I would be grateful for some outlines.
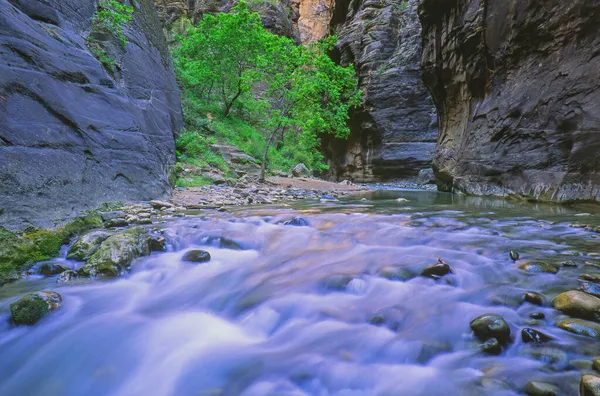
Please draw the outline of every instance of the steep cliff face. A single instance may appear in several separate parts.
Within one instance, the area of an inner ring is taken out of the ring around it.
[[[173,44],[175,35],[184,33],[191,24],[197,22],[205,14],[212,14],[220,12],[227,12],[238,2],[234,0],[193,0],[189,1],[173,0],[154,0],[155,5],[161,22],[164,28],[169,44]],[[265,27],[274,33],[292,38],[299,41],[300,37],[297,27],[298,17],[298,9],[297,4],[291,2],[299,0],[267,1],[247,1],[250,9],[260,14]]]
[[[350,178],[355,181],[369,181],[415,177],[421,169],[430,167],[431,157],[437,136],[437,127],[434,106],[422,81],[419,63],[421,50],[421,30],[416,11],[419,0],[404,1],[400,0],[383,1],[377,0],[338,0],[332,22],[339,39],[336,56],[343,65],[354,64],[359,77],[359,83],[365,94],[364,103],[353,115],[351,121],[351,137],[346,141],[326,139],[324,149],[330,160],[330,177],[340,179]]]
[[[30,223],[50,225],[47,220],[56,220],[106,201],[148,199],[164,196],[170,192],[169,176],[175,163],[174,136],[182,124],[179,95],[162,33],[151,0],[141,0],[135,3],[134,20],[126,27],[127,45],[124,49],[113,36],[97,37],[115,64],[111,73],[92,55],[84,38],[88,35],[95,6],[94,0],[0,0],[0,224],[14,226]]]
[[[556,201],[573,200],[600,200],[600,80],[597,75],[600,68],[600,3],[593,0],[573,0],[568,2],[557,0],[508,0],[502,1],[480,0],[424,0],[419,11],[423,29],[424,47],[422,63],[425,82],[433,94],[440,118],[441,131],[434,157],[434,166],[440,188],[474,194],[518,195]]]

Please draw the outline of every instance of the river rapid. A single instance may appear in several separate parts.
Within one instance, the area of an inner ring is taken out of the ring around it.
[[[378,191],[335,202],[302,202],[284,206],[254,206],[223,212],[200,213],[159,225],[168,239],[168,251],[135,260],[129,273],[117,279],[57,285],[55,277],[32,277],[0,288],[0,395],[117,395],[288,396],[428,395],[521,395],[529,380],[556,384],[565,395],[576,395],[581,374],[592,371],[589,362],[600,353],[597,339],[572,334],[554,326],[562,314],[550,307],[550,299],[561,292],[578,288],[578,275],[598,272],[599,233],[569,226],[573,223],[600,225],[600,212],[596,206],[562,206],[458,196],[436,192]],[[9,304],[27,291],[54,290],[63,296],[63,306],[32,327],[11,325]],[[499,356],[483,354],[468,322],[485,312],[501,315],[510,325],[512,340]],[[525,273],[508,257],[511,250],[519,251],[521,260],[542,260],[553,263],[573,261],[578,267],[562,267],[557,274]],[[426,266],[436,263],[440,256],[454,272],[438,279],[417,276]],[[535,328],[553,339],[545,344],[527,344],[520,338],[523,327]],[[213,259],[206,264],[182,262],[183,254],[194,247],[209,251]],[[521,300],[528,290],[543,294],[542,307]],[[299,216],[309,224],[298,227],[279,223]],[[545,319],[531,319],[533,312],[545,313]],[[59,259],[76,268],[80,264]]]

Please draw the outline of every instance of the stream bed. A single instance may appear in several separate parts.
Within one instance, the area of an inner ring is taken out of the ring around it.
[[[565,316],[549,304],[558,293],[579,288],[578,276],[599,273],[600,234],[570,225],[574,223],[600,225],[600,210],[595,205],[565,206],[468,197],[425,191],[377,191],[334,202],[299,202],[284,206],[257,206],[187,216],[157,225],[168,239],[168,250],[135,260],[130,272],[117,279],[58,284],[55,277],[35,276],[0,288],[0,395],[123,395],[279,396],[430,395],[522,395],[527,382],[538,381],[555,385],[564,395],[577,395],[581,375],[593,372],[590,361],[600,353],[600,340],[564,331],[554,324]],[[28,291],[53,290],[62,294],[63,306],[33,326],[16,326],[10,322],[9,304]],[[482,353],[468,322],[486,312],[501,315],[510,326],[511,340],[498,356]],[[568,264],[555,273],[526,273],[516,265],[532,260]],[[419,276],[424,268],[437,262],[440,257],[453,271],[437,279]],[[186,250],[207,249],[212,261],[197,265],[181,260]],[[523,342],[521,329],[534,328],[551,339],[541,344]],[[523,301],[524,292],[541,293],[541,306]],[[512,249],[520,254],[516,264],[508,255]],[[82,264],[58,259],[75,268]],[[287,225],[284,221],[302,218]]]

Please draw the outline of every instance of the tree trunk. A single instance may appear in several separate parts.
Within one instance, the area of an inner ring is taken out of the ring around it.
[[[280,128],[278,127],[273,130],[273,131],[269,136],[268,141],[267,139],[265,150],[264,149],[262,160],[260,173],[259,182],[263,183],[265,182],[266,168],[267,164],[268,150],[271,144],[272,140]]]

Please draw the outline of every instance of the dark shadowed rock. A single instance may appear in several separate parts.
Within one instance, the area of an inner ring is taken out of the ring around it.
[[[64,265],[60,263],[54,262],[47,262],[39,265],[37,269],[37,272],[45,276],[51,276],[59,274],[69,269],[69,268]]]
[[[543,319],[545,318],[545,314],[542,312],[534,312],[529,315],[532,319],[539,319],[537,320]]]
[[[41,292],[29,293],[17,301],[10,304],[10,308],[13,320],[17,324],[31,325],[36,323],[51,311],[59,308],[62,304],[62,297],[58,293],[51,291],[43,291]]]
[[[427,267],[421,272],[421,276],[437,279],[452,272],[451,267],[442,259],[438,257],[438,263],[431,265]]]
[[[556,201],[579,199],[600,200],[600,163],[597,159],[600,148],[600,141],[597,137],[600,129],[600,81],[597,77],[600,61],[593,49],[600,47],[600,34],[589,26],[598,26],[600,2],[585,0],[542,2],[535,0],[478,1],[423,0],[418,11],[423,28],[422,72],[424,80],[435,101],[440,120],[440,132],[433,162],[440,189],[479,195],[518,195]]]
[[[182,259],[184,261],[186,261],[196,263],[202,263],[207,262],[211,260],[211,256],[209,252],[203,250],[199,250],[195,249],[196,250],[191,250],[185,253]]]
[[[543,305],[544,299],[542,295],[536,292],[525,292],[523,296],[523,301],[526,302],[536,305]]]
[[[524,343],[544,343],[552,340],[552,338],[534,329],[528,328],[524,328],[521,332],[521,338]]]
[[[88,33],[96,5],[95,0],[0,0],[0,154],[0,208],[0,223],[19,226],[28,220],[36,224],[50,226],[50,221],[73,215],[78,211],[108,201],[149,199],[166,195],[170,192],[169,176],[175,164],[174,135],[182,125],[179,94],[166,45],[151,0],[137,0],[132,22],[125,27],[128,45],[124,49],[112,35],[95,36],[116,64],[111,74],[88,49],[84,38]]]

